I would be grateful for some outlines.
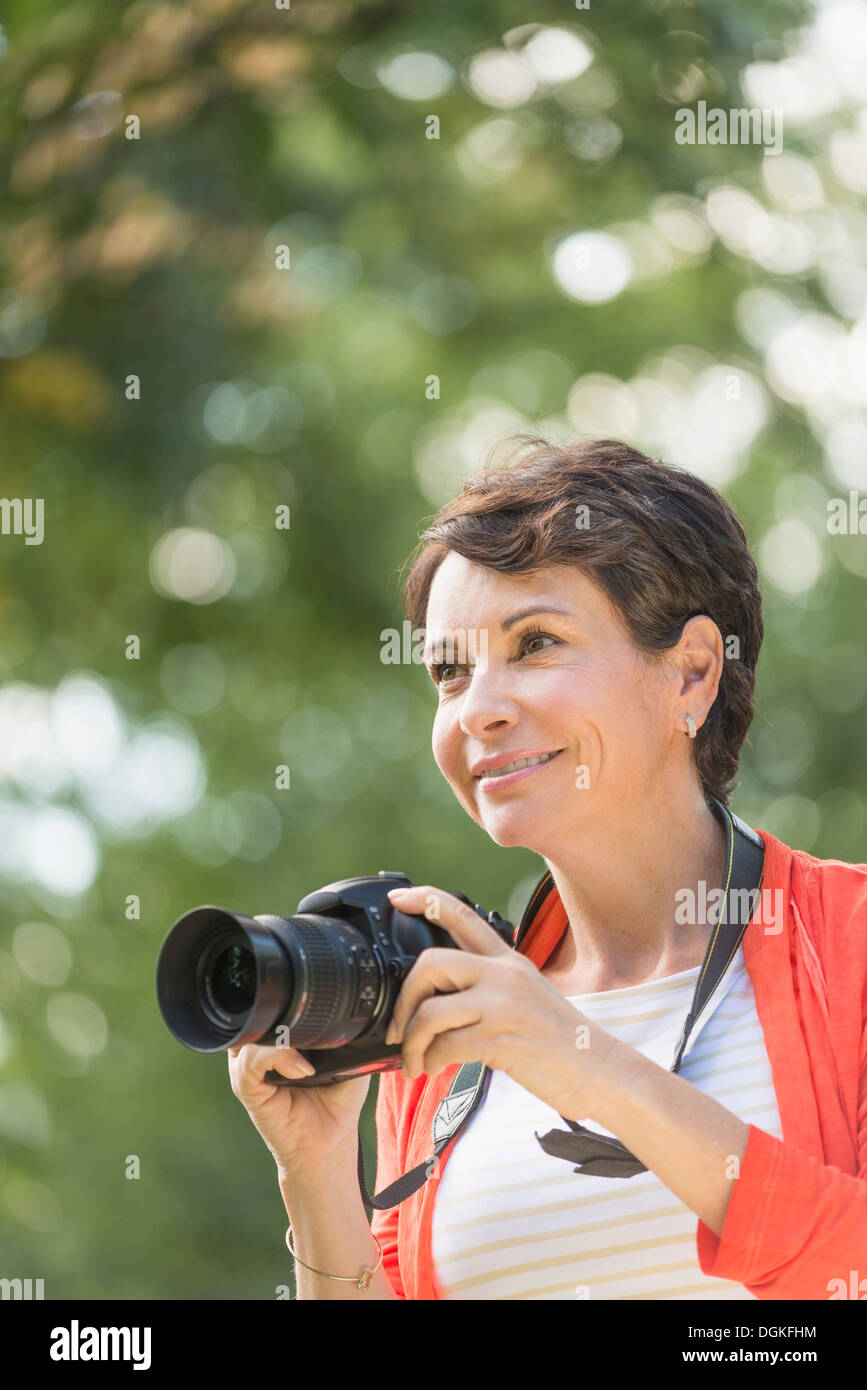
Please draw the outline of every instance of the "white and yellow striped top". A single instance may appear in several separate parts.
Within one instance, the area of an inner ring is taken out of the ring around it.
[[[744,1285],[702,1274],[696,1252],[697,1216],[650,1171],[618,1180],[575,1173],[571,1163],[544,1153],[533,1134],[567,1128],[556,1112],[503,1072],[494,1071],[485,1100],[458,1139],[444,1167],[434,1206],[432,1248],[437,1277],[446,1299],[509,1300],[754,1299]],[[770,1068],[750,978],[739,948],[695,1027],[680,1067],[680,1075],[745,1121],[783,1138]],[[627,988],[568,997],[581,1012],[664,1068],[671,1068],[701,967],[697,966],[679,974]],[[577,1118],[590,1129],[610,1133],[588,1119]]]

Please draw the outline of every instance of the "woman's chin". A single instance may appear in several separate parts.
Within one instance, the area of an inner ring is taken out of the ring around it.
[[[491,839],[501,847],[532,847],[531,842],[545,839],[543,824],[538,813],[538,806],[534,815],[532,806],[504,806],[495,808],[483,808],[479,816],[479,822]]]

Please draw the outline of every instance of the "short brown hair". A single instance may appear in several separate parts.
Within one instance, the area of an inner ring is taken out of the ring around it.
[[[415,628],[425,628],[430,586],[442,560],[450,550],[477,564],[508,573],[530,573],[548,565],[573,564],[604,590],[638,649],[650,658],[676,645],[688,618],[706,613],[717,625],[724,640],[737,637],[737,654],[725,656],[716,698],[692,747],[704,793],[728,804],[743,743],[753,715],[755,671],[763,635],[763,610],[758,574],[743,528],[728,502],[711,486],[688,471],[654,460],[622,441],[607,439],[556,445],[533,433],[518,433],[499,440],[490,450],[481,471],[465,481],[460,495],[445,505],[419,537],[422,548],[412,563],[403,591],[404,612]],[[576,524],[576,507],[588,508],[589,526]]]

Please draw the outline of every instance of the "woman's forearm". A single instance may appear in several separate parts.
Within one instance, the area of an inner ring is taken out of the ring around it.
[[[359,1191],[356,1163],[356,1151],[354,1139],[352,1153],[342,1156],[309,1176],[279,1172],[279,1185],[292,1231],[292,1242],[300,1259],[319,1270],[339,1276],[360,1275],[363,1269],[377,1266],[380,1251],[372,1234]],[[397,1300],[397,1296],[381,1264],[366,1290],[357,1289],[354,1282],[327,1278],[312,1272],[295,1261],[297,1299],[302,1300]]]
[[[607,1038],[601,1061],[594,1073],[592,1108],[584,1117],[561,1111],[566,1118],[589,1118],[611,1132],[719,1237],[722,1230],[734,1182],[746,1149],[749,1129],[745,1122],[676,1073],[665,1070],[627,1044]]]

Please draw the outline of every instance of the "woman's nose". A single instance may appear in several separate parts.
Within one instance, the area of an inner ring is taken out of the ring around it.
[[[499,725],[510,726],[516,722],[517,714],[514,704],[507,691],[504,676],[499,676],[490,667],[486,670],[481,665],[474,668],[471,680],[461,700],[460,719],[461,728],[469,735],[477,738]]]

